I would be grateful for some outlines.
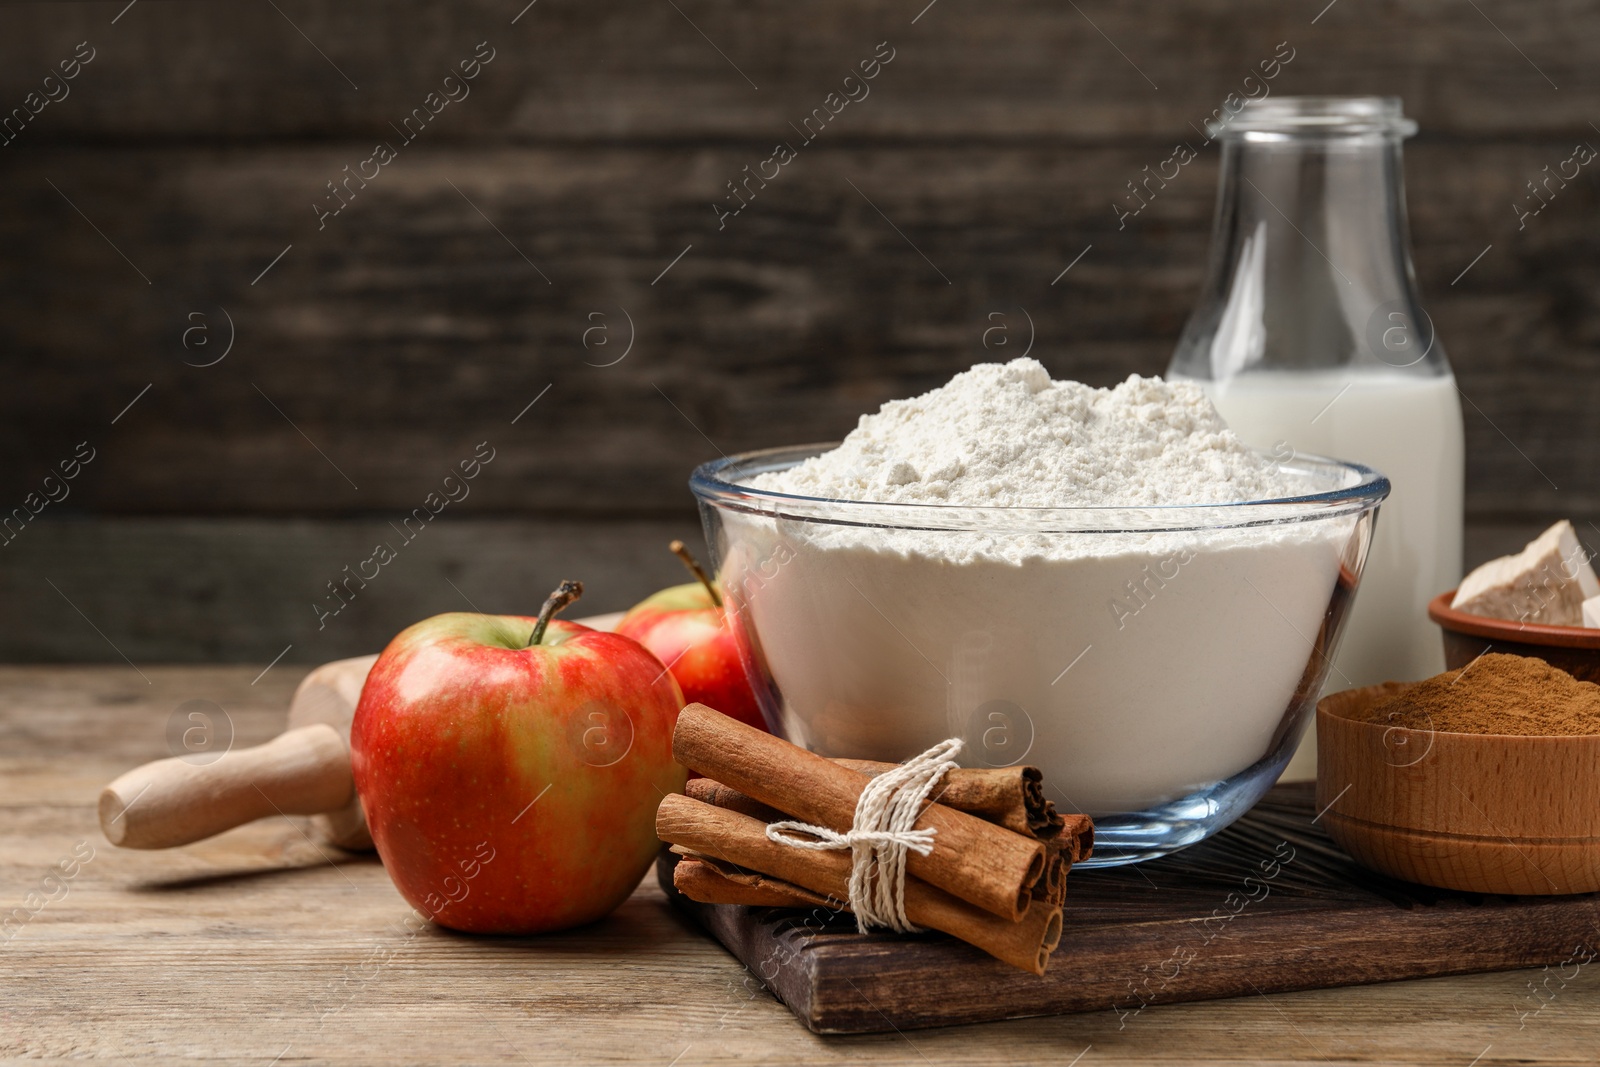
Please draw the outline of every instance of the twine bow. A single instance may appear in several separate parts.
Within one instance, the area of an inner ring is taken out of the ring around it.
[[[959,765],[954,760],[963,747],[963,740],[952,737],[910,760],[869,780],[860,795],[851,829],[845,833],[800,821],[780,821],[767,825],[766,836],[774,842],[797,848],[821,851],[852,851],[852,868],[848,888],[849,903],[862,933],[873,927],[884,927],[897,932],[914,932],[919,929],[907,919],[904,902],[907,852],[914,851],[925,857],[932,852],[936,830],[914,828],[928,798],[945,774]]]

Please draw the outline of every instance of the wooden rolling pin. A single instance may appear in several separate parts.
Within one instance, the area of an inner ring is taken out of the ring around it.
[[[114,846],[155,850],[192,843],[259,818],[282,814],[314,815],[327,841],[350,850],[373,849],[350,768],[349,740],[352,718],[366,678],[377,658],[376,654],[326,663],[303,678],[290,704],[286,733],[254,748],[232,750],[204,765],[174,756],[128,771],[104,788],[99,799],[98,814],[103,833]]]
[[[353,782],[349,750],[351,723],[364,683],[377,658],[376,654],[326,663],[303,678],[291,701],[286,732],[264,745],[228,752],[213,762],[200,765],[177,756],[150,763],[122,775],[101,791],[98,821],[113,846],[156,850],[192,843],[260,818],[281,814],[313,815],[327,841],[348,850],[369,850],[374,847]],[[613,630],[623,613],[612,613],[575,620],[596,630]]]

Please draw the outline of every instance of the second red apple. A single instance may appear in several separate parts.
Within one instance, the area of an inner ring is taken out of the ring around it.
[[[699,581],[661,590],[632,608],[617,625],[614,631],[637,641],[664,663],[682,690],[687,702],[699,702],[759,729],[767,728],[754,694],[744,672],[736,640],[724,608],[722,594],[681,541],[673,541],[670,548],[696,576]]]

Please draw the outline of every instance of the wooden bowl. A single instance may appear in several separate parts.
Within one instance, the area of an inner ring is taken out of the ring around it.
[[[1411,882],[1469,892],[1523,895],[1573,894],[1600,891],[1600,735],[1538,737],[1437,732],[1359,721],[1351,717],[1406,688],[1398,682],[1325,696],[1317,707],[1318,772],[1317,805],[1329,834],[1362,866]]]
[[[1539,658],[1583,681],[1600,682],[1600,629],[1532,624],[1486,617],[1453,610],[1449,605],[1454,598],[1455,589],[1437,596],[1429,603],[1428,616],[1441,627],[1447,669],[1463,667],[1486,651]]]

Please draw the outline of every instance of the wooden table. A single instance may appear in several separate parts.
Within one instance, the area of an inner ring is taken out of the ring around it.
[[[867,1061],[968,1064],[1244,1061],[1388,1062],[1467,1065],[1533,1061],[1592,1063],[1600,1043],[1600,968],[1485,975],[1147,1009],[1121,1026],[1113,1012],[860,1038],[821,1038],[808,1033],[729,956],[669,909],[651,878],[611,918],[589,929],[537,939],[488,939],[404,926],[408,911],[375,859],[321,850],[288,818],[264,821],[190,848],[160,853],[122,852],[103,842],[93,812],[99,787],[134,763],[166,755],[165,730],[175,708],[190,699],[212,700],[226,709],[242,745],[274,735],[301,670],[279,666],[252,684],[259,668],[119,668],[0,668],[0,913],[24,916],[0,952],[0,1058],[48,1060],[419,1063],[848,1063]],[[93,849],[93,856],[62,884],[45,880],[56,863]]]

